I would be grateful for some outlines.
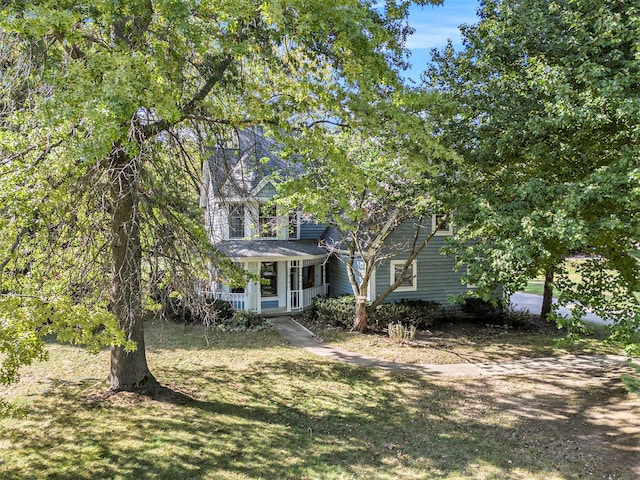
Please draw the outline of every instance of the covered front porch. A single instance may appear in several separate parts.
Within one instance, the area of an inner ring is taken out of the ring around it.
[[[313,243],[300,241],[234,241],[222,242],[219,246],[236,264],[250,273],[260,276],[260,281],[249,281],[244,288],[232,288],[218,281],[211,281],[211,287],[205,294],[211,298],[229,302],[234,309],[262,314],[273,314],[300,311],[310,306],[314,297],[328,295],[328,286],[325,262],[327,257],[325,250]]]

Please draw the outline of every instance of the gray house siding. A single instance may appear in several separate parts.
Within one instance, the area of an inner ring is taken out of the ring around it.
[[[464,272],[454,272],[455,260],[442,254],[441,249],[445,246],[448,236],[442,236],[434,236],[429,243],[416,259],[417,279],[416,290],[410,291],[395,291],[387,297],[386,302],[396,302],[402,300],[434,300],[445,306],[449,304],[451,295],[456,295],[467,290],[467,286],[461,283],[461,278]],[[390,266],[392,261],[400,261],[408,259],[408,253],[402,254],[404,246],[401,242],[413,238],[416,226],[412,222],[404,222],[390,238],[388,244],[400,247],[400,253],[386,260],[377,267],[375,284],[376,296],[380,295],[391,284],[391,275]],[[425,230],[425,235],[427,234],[431,223]]]
[[[433,237],[425,248],[416,259],[416,290],[396,290],[385,299],[386,304],[403,300],[433,300],[447,307],[450,303],[451,296],[464,292],[468,289],[461,281],[463,272],[454,272],[455,260],[442,254],[441,249],[445,246],[448,236],[444,235]],[[375,288],[375,297],[379,296],[391,284],[391,274],[390,267],[392,261],[402,261],[408,258],[408,239],[412,239],[415,232],[415,225],[411,222],[406,222],[397,229],[387,242],[390,247],[399,252],[392,257],[387,259],[376,268],[374,284]],[[329,289],[329,295],[334,297],[353,294],[344,265],[336,257],[332,257],[328,263]],[[430,219],[424,234],[429,234],[430,224]]]
[[[325,224],[306,221],[307,222],[301,222],[299,230],[300,240],[310,239],[320,239],[327,227]]]
[[[261,200],[270,200],[274,197],[276,193],[276,189],[275,188],[271,183],[267,183],[257,194],[258,195],[255,196]]]
[[[327,266],[327,272],[329,287],[329,296],[333,297],[337,297],[345,295],[353,295],[353,291],[350,284],[344,264],[339,259],[332,255],[329,260]]]
[[[454,263],[452,259],[441,254],[439,250],[443,245],[442,239],[438,238],[421,253],[416,260],[417,276],[417,287],[415,291],[396,291],[388,296],[386,302],[396,302],[402,300],[433,300],[445,305],[449,304],[450,296],[467,291],[466,286],[460,282],[463,272],[457,272],[453,271]],[[381,294],[391,283],[390,261],[386,261],[376,269],[376,296]],[[393,260],[403,260],[407,258],[400,255]]]

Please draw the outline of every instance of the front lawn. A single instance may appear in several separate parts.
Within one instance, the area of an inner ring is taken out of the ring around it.
[[[488,378],[435,378],[365,369],[317,357],[288,345],[273,331],[250,333],[214,331],[159,322],[147,324],[147,342],[151,371],[170,389],[154,399],[127,393],[108,395],[105,390],[108,367],[108,351],[92,357],[79,348],[51,342],[51,361],[26,369],[19,383],[10,387],[3,396],[18,405],[20,415],[0,419],[0,479],[464,479],[572,479],[577,478],[638,479],[640,398],[627,393],[620,379],[627,367],[609,371]]]
[[[484,323],[478,320],[467,320],[453,317],[449,320],[439,321],[427,330],[418,330],[413,341],[399,344],[393,341],[385,333],[364,335],[344,329],[312,322],[304,317],[298,319],[325,342],[343,349],[395,362],[422,364],[446,364],[508,361],[529,358],[549,357],[571,354],[623,354],[622,349],[615,345],[603,344],[606,334],[602,329],[595,327],[591,333],[571,342],[567,341],[565,330],[558,329],[555,323],[546,322],[535,316],[531,316],[527,323],[514,328],[503,325],[493,325]]]

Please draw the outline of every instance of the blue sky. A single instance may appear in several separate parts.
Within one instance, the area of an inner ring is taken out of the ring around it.
[[[455,49],[461,49],[461,39],[458,27],[463,24],[472,24],[478,21],[476,11],[479,6],[479,0],[444,0],[444,4],[440,6],[427,6],[423,7],[413,6],[410,11],[409,22],[416,32],[409,37],[407,44],[412,53],[410,59],[413,68],[404,72],[404,76],[417,81],[426,64],[430,59],[430,53],[433,48],[443,48],[446,44],[448,39],[452,39]]]

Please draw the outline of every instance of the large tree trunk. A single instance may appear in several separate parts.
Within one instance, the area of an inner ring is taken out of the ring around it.
[[[369,313],[367,309],[366,297],[358,296],[356,299],[356,303],[354,317],[354,323],[351,331],[357,331],[361,333],[365,333],[367,329]]]
[[[553,299],[553,289],[554,271],[550,268],[545,271],[545,279],[543,293],[543,298],[540,316],[546,320],[548,315],[551,311]]]
[[[147,366],[144,338],[142,301],[141,296],[141,245],[137,189],[139,164],[121,149],[115,149],[112,155],[112,163],[110,171],[113,245],[112,249],[113,275],[112,284],[114,297],[112,307],[120,326],[125,332],[128,339],[137,343],[137,350],[128,353],[122,346],[111,346],[110,389],[114,391],[152,391],[159,385]]]

